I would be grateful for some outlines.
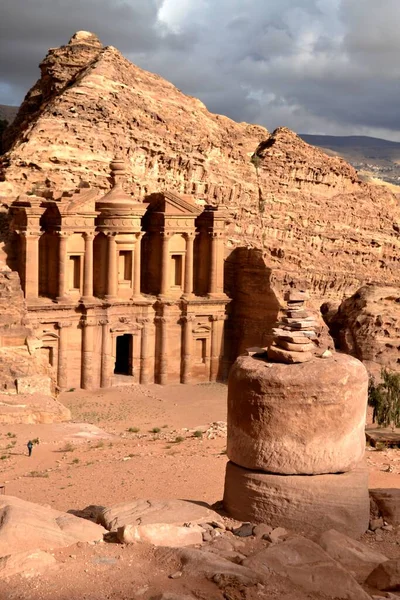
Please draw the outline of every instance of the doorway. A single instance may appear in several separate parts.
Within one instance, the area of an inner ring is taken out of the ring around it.
[[[114,372],[115,374],[128,375],[132,376],[133,374],[132,356],[133,344],[133,336],[130,334],[125,334],[117,336],[116,341],[116,358]]]

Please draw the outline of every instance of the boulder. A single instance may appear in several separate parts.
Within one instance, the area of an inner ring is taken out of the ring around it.
[[[46,550],[73,545],[79,541],[86,542],[102,540],[106,530],[101,526],[89,521],[74,516],[70,514],[61,512],[13,497],[4,495],[0,497],[0,556],[5,556],[16,553],[37,550]]]
[[[100,512],[98,519],[101,524],[110,531],[114,531],[126,525],[134,525],[166,524],[178,526],[183,526],[187,524],[193,525],[210,522],[213,522],[222,524],[223,521],[220,515],[214,511],[205,504],[200,504],[182,500],[153,500],[137,499],[135,500],[121,503],[105,509]]]
[[[127,543],[146,542],[156,546],[166,546],[181,547],[198,544],[202,544],[203,540],[201,527],[197,526],[186,527],[160,523],[152,523],[154,524],[136,525],[126,525],[118,528],[117,533],[118,538],[121,543]]]
[[[358,582],[363,583],[374,569],[380,564],[389,559],[381,553],[376,551],[364,544],[351,538],[346,535],[333,529],[323,533],[318,540],[318,544],[334,559],[338,562],[345,568],[350,571]]]
[[[372,587],[383,591],[396,590],[400,590],[400,559],[395,559],[393,560],[387,560],[375,568],[365,582]]]
[[[351,536],[357,537],[368,529],[369,517],[368,470],[362,463],[353,471],[342,474],[329,474],[310,476],[284,476],[248,470],[228,462],[226,472],[223,504],[227,513],[235,519],[255,523],[265,523],[274,527],[283,527],[298,532],[309,534],[320,533],[332,528]]]
[[[351,575],[336,562],[315,543],[303,537],[297,537],[270,547],[259,552],[243,561],[243,566],[255,572],[267,576],[272,571],[282,576],[287,577],[295,584],[310,593],[321,593],[332,598],[342,598],[348,600],[370,600],[370,596],[365,592]]]
[[[36,574],[45,571],[50,567],[56,563],[56,559],[50,554],[40,550],[35,551],[22,552],[0,557],[0,578],[6,578],[20,573],[29,574]]]
[[[179,554],[183,567],[183,572],[192,575],[201,575],[211,579],[220,576],[224,576],[235,580],[239,583],[246,585],[254,585],[264,580],[264,574],[256,573],[250,568],[236,564],[216,554],[192,548],[181,550]]]
[[[391,489],[391,488],[384,489],[380,488],[370,489],[370,494],[375,503],[378,508],[379,512],[385,520],[389,522],[393,525],[400,525],[400,489],[396,488]]]
[[[368,376],[365,367],[356,359],[339,353],[323,360],[317,358],[306,363],[291,365],[267,363],[263,360],[241,355],[236,361],[230,372],[228,391],[228,410],[227,453],[231,461],[245,468],[288,475],[334,473],[349,471],[362,459],[365,449],[365,426],[367,399]]]

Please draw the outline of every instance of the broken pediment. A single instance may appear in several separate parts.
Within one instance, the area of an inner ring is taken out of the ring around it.
[[[184,197],[173,192],[165,191],[164,192],[156,193],[150,195],[144,200],[149,204],[148,211],[151,212],[159,212],[164,214],[177,216],[186,215],[196,217],[201,213],[201,208],[196,205],[194,199],[190,196],[186,196]]]

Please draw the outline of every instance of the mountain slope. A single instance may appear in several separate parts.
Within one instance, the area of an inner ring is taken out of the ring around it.
[[[271,134],[263,127],[235,122],[225,117],[211,114],[199,100],[186,96],[169,82],[130,63],[114,47],[103,47],[95,35],[79,31],[67,45],[51,50],[41,65],[41,77],[28,94],[13,125],[6,132],[7,151],[0,160],[0,194],[9,198],[21,192],[48,193],[74,189],[82,180],[101,190],[109,189],[109,163],[115,154],[123,154],[128,166],[127,189],[140,199],[163,188],[194,195],[199,200],[216,204],[226,203],[230,214],[227,253],[239,246],[259,249],[265,267],[263,277],[270,277],[276,289],[301,281],[307,283],[316,297],[342,297],[353,292],[365,281],[400,282],[400,242],[399,238],[400,216],[396,198],[385,189],[363,183],[353,168],[339,157],[329,157],[320,150],[309,145],[288,129],[280,128]]]
[[[364,136],[331,136],[300,134],[300,137],[309,144],[319,147],[331,155],[340,155],[357,169],[361,175],[367,178],[377,177],[389,183],[400,185],[400,143],[382,139]]]

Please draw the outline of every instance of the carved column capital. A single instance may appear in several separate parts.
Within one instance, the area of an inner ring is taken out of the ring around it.
[[[104,326],[108,325],[110,321],[107,319],[100,319],[98,322],[99,325]]]
[[[148,324],[152,321],[152,319],[148,317],[139,317],[136,319],[137,323],[142,324],[144,326]]]
[[[57,322],[56,326],[57,326],[58,330],[59,329],[67,328],[72,326],[72,323],[70,322]]]

